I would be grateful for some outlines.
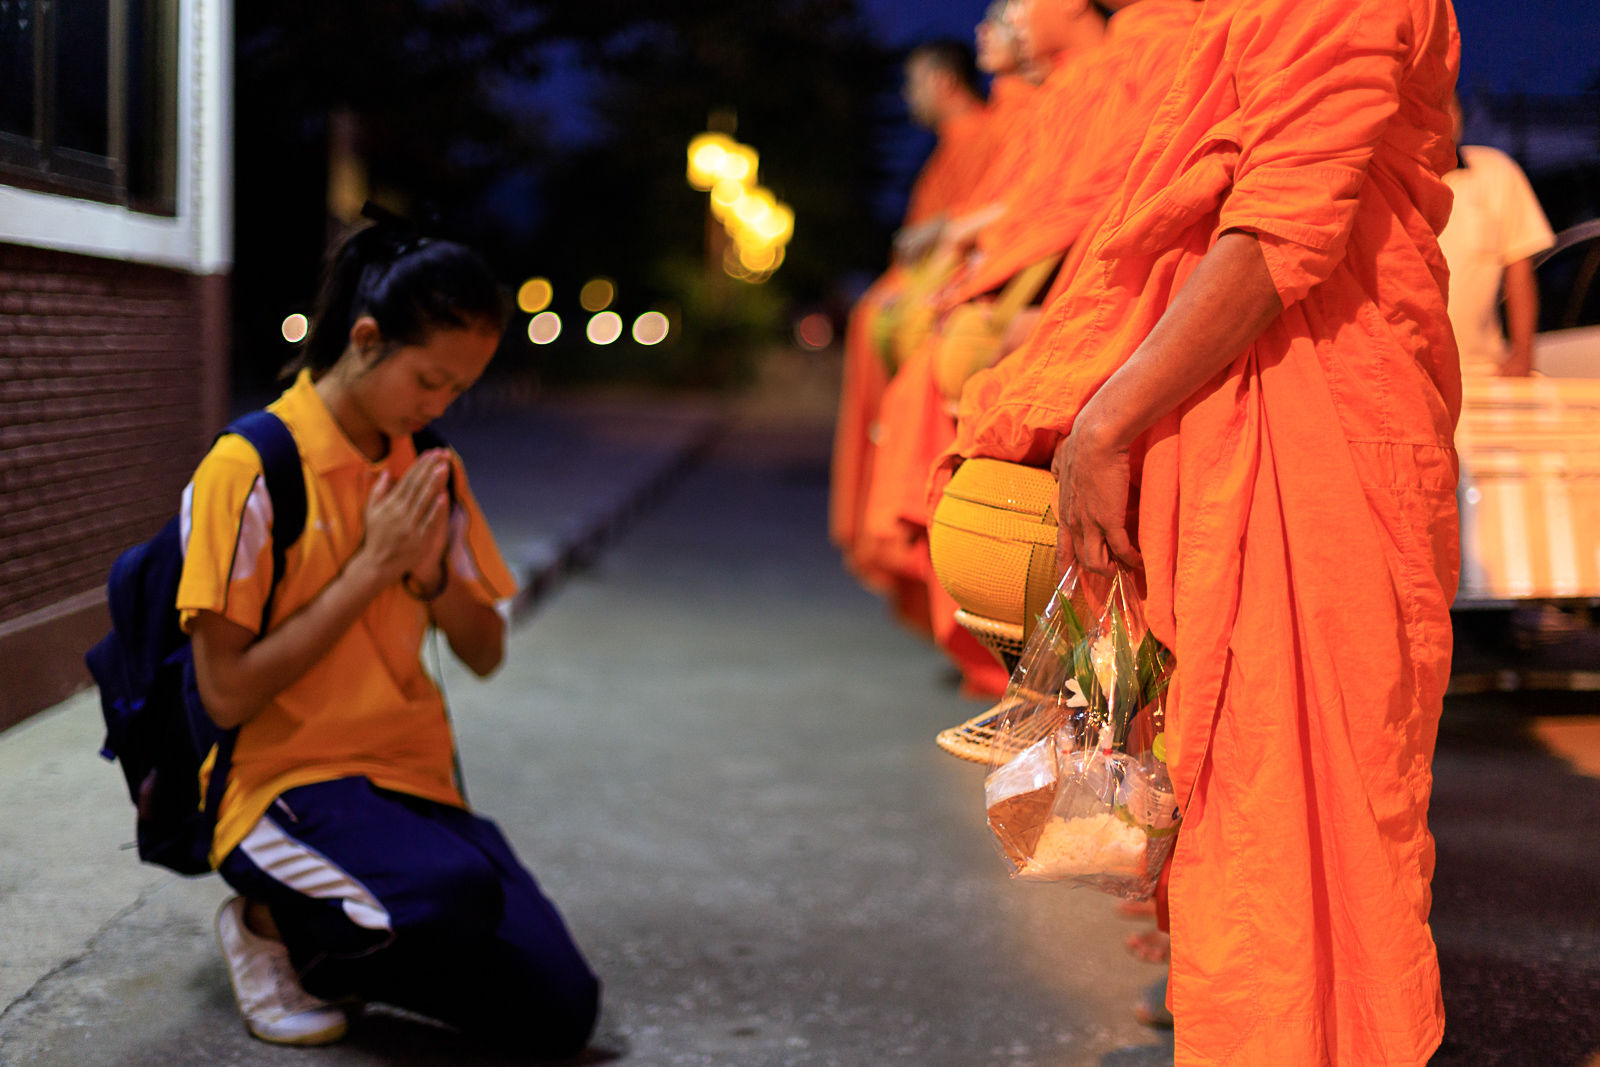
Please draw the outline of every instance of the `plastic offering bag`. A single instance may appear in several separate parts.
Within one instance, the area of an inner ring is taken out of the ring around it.
[[[1165,763],[1163,696],[1171,675],[1171,654],[1148,633],[1134,576],[1120,567],[1113,579],[1083,578],[1070,568],[1033,631],[995,715],[993,748],[999,765],[985,778],[988,824],[1015,878],[1087,885],[1131,900],[1149,897],[1174,843],[1181,815]]]

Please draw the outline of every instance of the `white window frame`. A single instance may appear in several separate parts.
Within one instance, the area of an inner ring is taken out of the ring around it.
[[[225,273],[232,265],[233,97],[233,9],[228,0],[181,0],[179,7],[178,136],[176,211],[173,217],[145,214],[123,206],[6,185],[0,177],[0,242],[161,266],[202,274]]]

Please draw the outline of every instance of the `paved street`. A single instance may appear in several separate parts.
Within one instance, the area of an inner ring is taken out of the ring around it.
[[[641,1066],[1135,1067],[1164,1060],[1161,1038],[1133,1022],[1130,1006],[1159,969],[1131,959],[1120,945],[1138,926],[1115,917],[1112,900],[1087,891],[1008,883],[981,821],[981,770],[938,752],[932,735],[979,710],[956,695],[936,655],[902,632],[842,572],[823,535],[828,428],[817,421],[736,420],[710,454],[513,630],[507,666],[487,684],[445,671],[473,804],[497,819],[568,920],[607,987],[593,1061]],[[216,878],[186,881],[140,865],[119,846],[131,836],[131,814],[116,771],[97,761],[98,711],[89,693],[0,737],[0,1064],[68,1066],[501,1063],[448,1031],[392,1013],[370,1010],[345,1044],[318,1051],[278,1050],[249,1039],[238,1019],[209,923],[226,890]],[[1452,1030],[1437,1065],[1586,1064],[1600,1049],[1599,779],[1580,774],[1537,741],[1547,712],[1583,747],[1600,710],[1592,696],[1483,695],[1452,699],[1440,751],[1434,824],[1440,847],[1435,913]],[[492,521],[506,505],[516,462],[498,445],[499,457],[467,455]]]

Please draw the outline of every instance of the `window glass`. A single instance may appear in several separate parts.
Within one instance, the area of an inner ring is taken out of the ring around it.
[[[127,157],[126,178],[129,197],[146,209],[170,212],[175,198],[177,143],[177,52],[178,0],[127,0]]]
[[[58,146],[103,156],[108,154],[108,78],[109,0],[55,0],[56,24],[56,142]]]
[[[178,150],[178,47],[181,0],[0,0],[0,179],[124,205],[138,212],[174,214]]]
[[[0,0],[0,131],[30,138],[34,136],[35,84],[36,3],[32,0]]]

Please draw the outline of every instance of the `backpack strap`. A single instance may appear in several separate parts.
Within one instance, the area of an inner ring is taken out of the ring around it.
[[[273,560],[271,584],[263,608],[259,634],[267,631],[277,588],[285,572],[287,552],[303,532],[307,515],[307,496],[298,447],[289,429],[277,415],[263,409],[240,417],[226,427],[218,437],[231,433],[242,437],[254,447],[262,461],[264,481],[272,504],[273,517],[270,540]],[[238,730],[224,731],[217,742],[203,808],[209,824],[214,827],[226,784]]]
[[[237,434],[251,443],[262,460],[265,484],[274,509],[271,537],[273,559],[272,583],[263,611],[260,632],[265,634],[278,584],[284,573],[288,549],[296,542],[304,529],[307,513],[307,497],[298,447],[291,433],[281,419],[271,412],[261,410],[244,415],[229,425],[223,432]]]

